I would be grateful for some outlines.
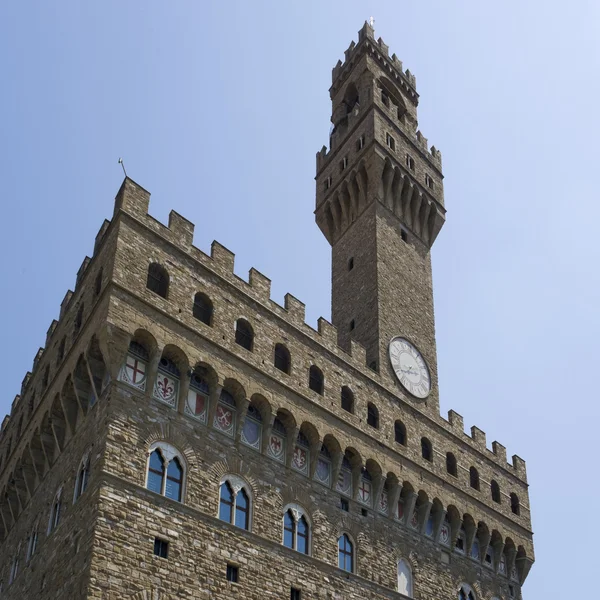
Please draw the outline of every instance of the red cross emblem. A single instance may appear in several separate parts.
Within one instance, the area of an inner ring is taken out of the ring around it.
[[[135,358],[128,354],[126,365],[126,371],[127,375],[131,382],[135,384],[139,384],[143,382],[145,378],[145,363]]]
[[[363,479],[359,488],[359,497],[361,501],[366,502],[370,501],[371,486],[370,483],[366,482]]]

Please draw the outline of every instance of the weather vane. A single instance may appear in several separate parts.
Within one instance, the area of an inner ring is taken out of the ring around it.
[[[125,177],[127,177],[127,175],[124,164],[122,157],[118,159],[118,165],[119,163],[122,167]]]

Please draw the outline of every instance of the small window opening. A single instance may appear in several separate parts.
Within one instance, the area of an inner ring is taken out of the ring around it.
[[[169,276],[167,270],[157,263],[151,263],[148,269],[147,288],[149,289],[158,295],[166,299],[168,294],[169,280]]]
[[[234,583],[238,583],[239,579],[239,570],[237,566],[231,564],[227,564],[226,575],[227,581]]]
[[[352,256],[348,261],[348,271],[351,271],[354,267],[354,259]]]
[[[330,188],[332,184],[332,180],[331,176],[329,176],[325,179],[324,184],[324,189],[326,190],[330,189]]]
[[[363,517],[367,517],[368,515],[368,510],[364,508],[361,509],[361,514]]]
[[[287,348],[282,344],[276,344],[275,349],[274,366],[279,370],[285,373],[289,374],[291,361],[290,354]]]
[[[193,316],[198,320],[210,326],[211,325],[213,310],[213,305],[210,299],[204,294],[199,292],[194,296],[193,312]]]
[[[290,593],[290,600],[301,600],[301,590],[292,587]]]
[[[415,162],[413,157],[408,154],[406,156],[406,165],[410,170],[414,171],[415,167]]]
[[[342,497],[340,499],[340,507],[342,511],[348,512],[349,510],[349,501],[346,499]]]
[[[520,504],[518,496],[514,493],[511,493],[510,497],[511,501],[511,509],[513,513],[513,514],[520,515]]]
[[[341,160],[340,165],[340,171],[342,171],[346,169],[348,165],[348,159],[346,156]]]
[[[315,365],[311,365],[309,372],[309,388],[314,391],[323,396],[324,383],[323,372]]]
[[[394,431],[395,435],[395,442],[404,446],[406,446],[406,427],[401,421],[397,420],[395,423]]]
[[[341,391],[341,405],[342,409],[353,414],[354,410],[354,397],[352,391],[348,387],[344,386]]]
[[[425,176],[425,182],[428,188],[432,189],[434,188],[434,184],[433,180],[430,175],[426,173]]]
[[[401,238],[403,242],[407,243],[408,241],[408,234],[406,230],[405,229],[401,229]]]
[[[480,489],[479,474],[476,468],[474,467],[470,467],[470,487],[474,489],[479,490]]]
[[[242,319],[238,319],[236,323],[235,342],[244,348],[249,351],[253,351],[253,344],[254,334],[253,330],[251,326],[246,320]]]
[[[349,326],[349,330],[352,331],[355,329],[355,321],[353,318],[350,322]]]
[[[389,107],[390,103],[389,96],[387,92],[388,91],[382,90],[381,95],[381,100],[383,104],[387,107]]]
[[[98,273],[96,277],[94,288],[94,293],[97,297],[99,295],[102,289],[103,275],[103,269],[101,268]]]
[[[372,371],[376,372],[378,371],[377,362],[376,360],[369,362],[369,367]]]
[[[422,456],[426,461],[432,462],[433,458],[432,443],[426,438],[422,438],[421,441]]]
[[[395,151],[395,139],[388,133],[386,133],[386,144],[391,150]]]
[[[159,538],[155,538],[154,545],[154,555],[155,555],[161,558],[168,559],[168,549],[169,545],[168,541],[163,540]]]
[[[501,503],[501,499],[500,490],[499,484],[494,480],[492,480],[490,485],[491,489],[491,492],[492,500],[497,503]]]
[[[379,429],[379,413],[377,408],[373,403],[368,403],[367,424],[374,428]]]
[[[457,462],[455,456],[451,453],[447,453],[446,460],[446,464],[447,472],[451,475],[455,477],[457,477]]]
[[[361,135],[358,139],[356,145],[356,150],[359,151],[363,149],[364,147],[364,135]]]

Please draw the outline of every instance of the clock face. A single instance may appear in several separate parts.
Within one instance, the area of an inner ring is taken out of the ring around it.
[[[407,340],[401,337],[396,337],[391,340],[389,347],[389,353],[391,364],[398,379],[402,385],[409,393],[417,398],[422,399],[426,398],[429,394],[431,390],[431,381],[429,371],[426,363],[420,352]]]

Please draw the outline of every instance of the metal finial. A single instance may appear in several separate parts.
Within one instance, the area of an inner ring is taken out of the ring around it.
[[[373,29],[374,27],[375,20],[373,16],[372,15],[369,19],[369,24]]]
[[[119,163],[122,167],[125,177],[127,177],[127,175],[124,164],[122,157],[118,159],[118,165]]]

